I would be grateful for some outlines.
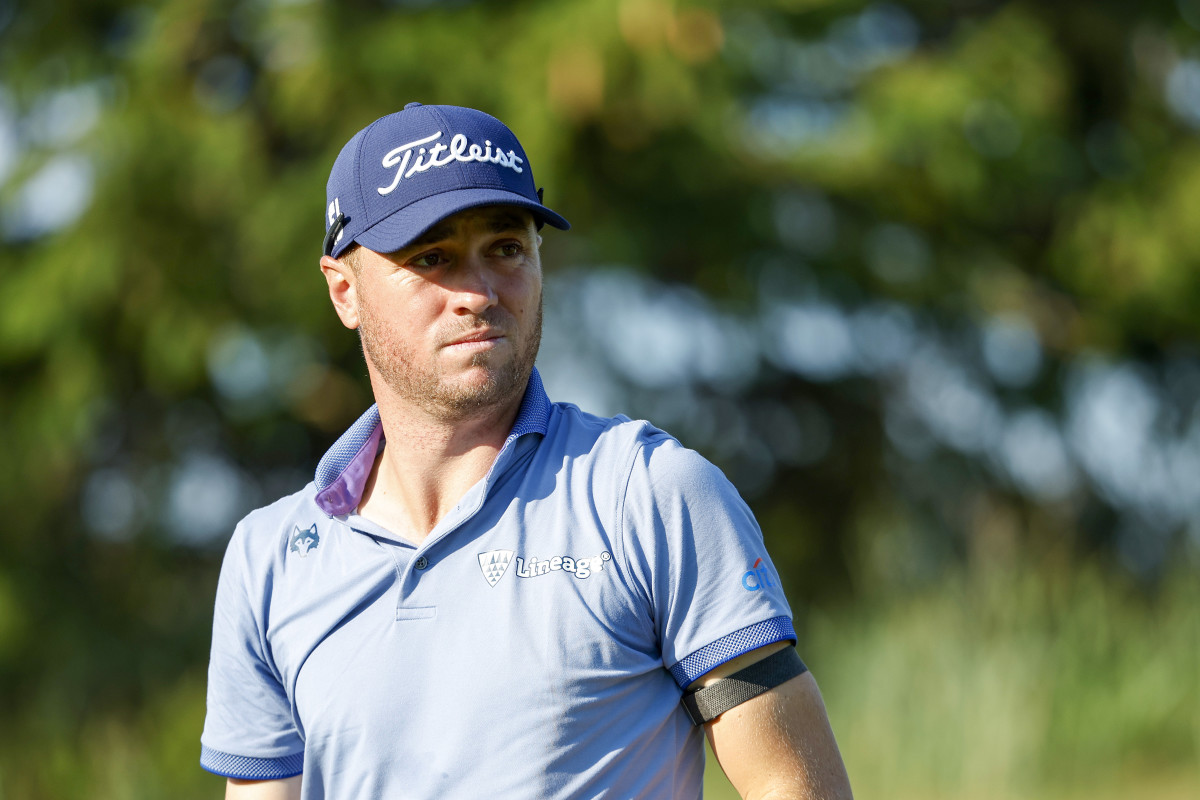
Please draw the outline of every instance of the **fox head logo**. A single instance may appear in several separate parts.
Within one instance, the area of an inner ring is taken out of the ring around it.
[[[298,553],[302,558],[307,556],[307,554],[318,546],[320,540],[317,531],[317,527],[315,523],[307,529],[303,530],[296,526],[295,530],[290,540],[289,551]]]

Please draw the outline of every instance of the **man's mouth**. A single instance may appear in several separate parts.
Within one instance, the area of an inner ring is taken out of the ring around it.
[[[507,337],[497,329],[488,328],[471,332],[454,340],[445,346],[450,349],[461,350],[487,349],[494,346]]]

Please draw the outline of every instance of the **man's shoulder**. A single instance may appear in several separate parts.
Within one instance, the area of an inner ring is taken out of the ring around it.
[[[666,485],[703,483],[708,485],[727,482],[721,470],[698,452],[687,447],[671,434],[643,419],[632,419],[624,415],[604,417],[586,412],[569,403],[556,403],[551,433],[565,458],[588,458],[599,470],[616,473],[612,476],[620,481],[627,478],[634,471],[641,470],[649,483]]]
[[[618,474],[639,491],[696,496],[723,497],[740,497],[721,469],[695,450],[689,448],[672,435],[648,421],[625,416],[603,417],[588,413],[569,403],[554,403],[559,428],[566,431],[562,444],[573,445],[573,456],[586,453],[595,459],[597,467],[615,467]]]
[[[314,483],[310,482],[304,488],[250,512],[236,526],[230,545],[258,557],[251,560],[257,561],[272,554],[284,555],[295,530],[303,531],[316,526],[319,521],[326,518],[315,501],[317,491]]]
[[[671,435],[644,419],[634,419],[622,414],[611,417],[601,416],[584,411],[574,404],[556,401],[552,406],[552,425],[555,433],[565,438],[592,443],[594,447],[636,448],[646,444],[667,440],[677,442]]]

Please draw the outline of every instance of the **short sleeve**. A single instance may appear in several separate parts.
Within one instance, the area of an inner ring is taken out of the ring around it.
[[[764,645],[796,638],[791,613],[775,569],[764,547],[762,533],[749,508],[719,469],[666,434],[648,437],[633,458],[622,508],[623,540],[629,569],[642,588],[653,615],[664,664],[681,688],[720,664]]]
[[[201,766],[209,771],[227,777],[262,780],[290,777],[302,773],[304,745],[293,720],[291,705],[268,650],[266,631],[270,592],[269,564],[255,563],[249,551],[247,530],[239,525],[225,554],[217,590],[207,692],[207,712],[201,742]]]

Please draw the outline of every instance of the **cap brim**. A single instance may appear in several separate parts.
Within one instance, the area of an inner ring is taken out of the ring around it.
[[[539,220],[561,230],[570,230],[570,225],[567,220],[548,208],[519,194],[500,189],[471,188],[452,190],[425,198],[400,209],[354,237],[354,241],[378,252],[395,252],[406,247],[441,220],[464,210],[489,205],[508,205],[527,209]]]

